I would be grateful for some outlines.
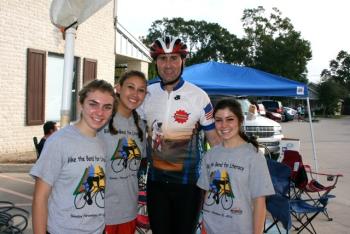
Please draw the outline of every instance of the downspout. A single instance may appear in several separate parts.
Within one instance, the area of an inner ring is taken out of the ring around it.
[[[76,28],[76,22],[71,26],[65,29],[65,44],[64,61],[63,82],[62,97],[61,110],[60,127],[65,127],[63,126],[69,125],[70,121],[71,106],[72,88],[73,75],[74,53],[75,42]]]
[[[117,12],[118,8],[117,6],[118,0],[114,0],[113,18],[114,20],[114,46],[115,62],[116,60],[117,53],[116,55],[117,48],[117,44],[116,46],[117,40],[117,27],[118,19]]]

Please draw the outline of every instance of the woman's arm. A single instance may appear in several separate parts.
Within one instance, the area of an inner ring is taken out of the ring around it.
[[[263,232],[266,214],[266,208],[265,197],[263,196],[255,199],[254,198],[253,205],[253,228],[254,234],[262,234]]]
[[[46,234],[47,228],[48,206],[48,199],[51,192],[51,186],[39,178],[36,178],[35,185],[34,193],[34,197],[32,207],[32,215],[33,233],[38,234]]]
[[[213,130],[205,131],[205,133],[206,137],[211,147],[212,147],[221,143],[222,140],[220,138],[215,129],[211,129]]]

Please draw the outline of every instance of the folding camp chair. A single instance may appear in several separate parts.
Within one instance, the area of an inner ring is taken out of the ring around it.
[[[290,150],[286,150],[284,153],[284,157],[282,163],[288,165],[292,171],[291,176],[291,180],[293,183],[293,192],[292,197],[299,199],[304,193],[310,201],[312,201],[316,206],[321,205],[325,208],[324,213],[329,221],[333,220],[329,216],[326,207],[330,198],[334,198],[335,196],[329,193],[335,188],[339,178],[343,176],[340,174],[329,174],[313,172],[310,166],[303,164],[302,158],[298,151]],[[315,178],[315,174],[318,177],[323,177],[322,182],[326,182],[327,186],[323,185],[319,182],[318,178]]]
[[[289,229],[293,226],[295,230],[299,233],[306,229],[311,233],[317,233],[312,223],[313,219],[321,212],[322,212],[326,209],[322,206],[319,206],[315,204],[309,204],[308,200],[294,199],[289,198],[290,180],[291,171],[289,167],[281,163],[271,160],[267,160],[267,163],[275,191],[275,195],[269,196],[266,199],[266,206],[273,219],[272,224],[264,230],[265,233],[274,226],[276,226],[280,234],[281,232],[278,224],[280,221],[288,233]],[[299,224],[292,224],[292,215]]]
[[[138,209],[138,213],[136,219],[136,229],[137,233],[142,234],[146,234],[150,229],[149,219],[148,217],[146,201],[146,192],[144,191],[140,191],[139,194]]]
[[[149,165],[147,164],[146,168],[143,168],[139,170],[138,180],[139,182],[139,187],[138,208],[138,213],[136,219],[136,230],[138,234],[145,234],[149,232],[150,231],[150,227],[148,215],[147,210],[147,205],[146,200],[147,202],[146,184]]]
[[[276,224],[279,233],[282,233],[278,226],[278,222],[281,222],[287,233],[288,234],[289,230],[291,226],[299,233],[306,229],[312,234],[316,234],[316,231],[312,223],[312,222],[317,215],[326,209],[322,206],[318,206],[310,204],[304,200],[294,200],[287,197],[276,194],[275,195],[269,196],[266,201],[267,209],[271,214],[273,218],[273,223],[269,227],[265,228],[265,233]],[[293,224],[291,216],[293,216],[295,221],[299,222],[299,225]]]
[[[289,205],[289,197],[290,181],[289,183],[291,172],[289,167],[283,164],[267,158],[267,163],[273,185],[275,190],[275,194],[267,197],[266,200],[266,205],[267,209],[272,217],[273,221],[267,228],[265,223],[265,227],[264,231],[265,233],[273,227],[276,226],[279,233],[282,233],[277,223],[281,222],[284,228],[287,232],[291,228],[292,224]]]

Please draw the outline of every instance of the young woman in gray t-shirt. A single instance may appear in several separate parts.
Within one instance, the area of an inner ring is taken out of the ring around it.
[[[216,104],[214,111],[215,128],[223,142],[209,150],[202,160],[200,175],[197,184],[200,188],[206,191],[203,207],[203,223],[202,234],[247,233],[261,234],[263,231],[266,210],[265,201],[265,196],[274,194],[274,190],[264,156],[258,150],[258,144],[256,140],[249,139],[241,129],[244,119],[240,104],[236,101],[231,99],[225,99]]]
[[[81,117],[79,121],[73,125],[69,125],[54,133],[46,142],[40,157],[32,169],[30,173],[35,179],[35,186],[33,202],[33,232],[38,234],[43,233],[58,234],[56,233],[75,234],[79,233],[102,234],[104,227],[104,215],[105,159],[106,151],[103,146],[103,142],[96,136],[97,130],[101,128],[109,120],[114,108],[115,95],[113,86],[104,80],[94,80],[86,85],[79,93],[79,101],[81,108]]]
[[[111,119],[108,125],[103,130],[99,132],[99,135],[104,142],[107,148],[106,169],[106,185],[105,210],[106,234],[134,234],[136,227],[136,220],[138,200],[138,181],[137,174],[142,158],[146,157],[145,151],[146,147],[145,130],[145,125],[141,120],[136,110],[142,103],[145,97],[147,90],[147,83],[144,73],[137,71],[127,71],[119,80],[116,86],[117,99],[116,112]]]

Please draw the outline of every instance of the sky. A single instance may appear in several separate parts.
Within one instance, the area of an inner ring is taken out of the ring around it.
[[[301,32],[301,38],[310,41],[312,53],[312,58],[307,65],[309,81],[318,82],[320,78],[320,74],[323,69],[328,69],[330,60],[335,59],[340,50],[344,50],[350,53],[350,32],[349,27],[350,17],[348,0],[323,0],[319,1],[303,0],[176,0],[149,0],[145,1],[141,0],[118,0],[118,21],[123,26],[135,37],[146,36],[153,21],[166,17],[170,18],[177,17],[181,17],[187,20],[205,20],[206,22],[217,23],[239,37],[243,36],[243,28],[241,20],[243,14],[243,10],[249,8],[255,8],[258,6],[263,6],[267,12],[271,12],[272,7],[277,7],[282,13],[282,17],[288,17],[293,25],[295,30]]]

